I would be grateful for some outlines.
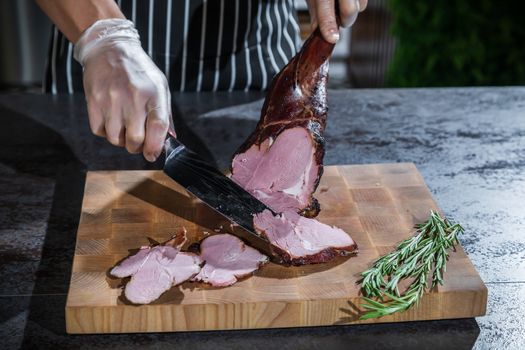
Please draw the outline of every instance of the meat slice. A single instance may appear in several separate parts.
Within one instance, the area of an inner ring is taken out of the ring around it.
[[[154,247],[151,251],[141,268],[137,273],[133,274],[131,279],[127,284],[124,292],[127,299],[132,302],[138,304],[147,304],[159,298],[162,294],[173,286],[184,282],[192,277],[200,271],[200,265],[202,261],[198,255],[192,253],[178,252],[175,257],[171,257],[171,252],[164,251],[163,247]]]
[[[254,226],[257,231],[267,237],[272,244],[274,249],[283,259],[285,263],[296,265],[300,265],[327,262],[339,255],[345,255],[357,252],[357,246],[350,236],[341,229],[324,224],[314,219],[307,218],[303,217],[292,211],[285,212],[274,216],[269,210],[266,210],[254,216]]]
[[[319,204],[312,196],[319,183],[323,171],[324,143],[323,134],[326,124],[327,112],[326,89],[328,74],[328,61],[334,46],[324,40],[317,29],[307,40],[300,51],[273,80],[269,88],[258,125],[255,130],[241,146],[232,160],[232,179],[242,186],[275,211],[293,210],[306,216],[313,217],[317,215],[320,209]]]
[[[159,298],[162,294],[173,286],[182,283],[191,278],[198,273],[203,262],[197,254],[186,252],[180,252],[180,247],[182,243],[177,244],[175,240],[170,240],[162,245],[141,247],[137,253],[127,258],[111,270],[111,275],[121,278],[131,276],[131,280],[126,284],[124,292],[127,299],[132,302],[138,304],[147,304]]]
[[[300,211],[304,208],[309,206],[312,199],[311,195],[315,189],[320,165],[314,163],[315,153],[315,146],[312,139],[307,130],[299,126],[291,129],[285,130],[272,144],[270,139],[265,140],[260,146],[253,146],[246,152],[234,158],[234,168],[233,179],[275,211],[280,212],[287,210]]]
[[[268,262],[268,258],[255,249],[244,244],[242,240],[230,234],[218,234],[205,238],[200,245],[200,254],[205,263],[201,270],[192,280],[205,282],[217,287],[222,287],[232,285],[240,278],[250,274],[259,268],[259,266]]]
[[[139,271],[143,263],[150,253],[152,249],[148,246],[143,246],[137,253],[129,257],[124,260],[118,265],[113,268],[110,273],[115,277],[124,278],[133,275]]]

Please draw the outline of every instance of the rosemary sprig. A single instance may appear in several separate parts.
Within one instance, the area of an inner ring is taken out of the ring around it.
[[[414,305],[417,305],[424,292],[429,289],[428,284],[429,274],[432,273],[431,285],[430,289],[439,284],[443,286],[443,274],[446,270],[446,265],[449,255],[448,250],[455,247],[458,242],[458,235],[464,231],[459,224],[449,221],[431,210],[429,219],[425,223],[416,225],[416,232],[414,236],[399,243],[395,250],[377,259],[371,268],[361,273],[360,285],[365,303],[360,306],[368,310],[360,319],[366,319],[380,317],[397,312],[405,311]],[[399,290],[399,283],[410,278],[411,283],[402,294]]]

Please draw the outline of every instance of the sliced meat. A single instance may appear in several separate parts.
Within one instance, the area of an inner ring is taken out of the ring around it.
[[[323,169],[324,145],[323,134],[326,124],[327,113],[326,90],[328,74],[328,61],[334,46],[325,41],[317,29],[305,43],[300,51],[273,80],[269,88],[258,125],[255,130],[238,150],[232,161],[232,179],[249,191],[276,212],[282,212],[290,209],[310,217],[316,216],[321,208],[312,195],[318,185]]]
[[[133,275],[139,271],[143,263],[151,251],[151,249],[148,245],[140,248],[140,250],[134,255],[130,256],[124,260],[118,265],[113,268],[110,273],[115,277],[124,278]]]
[[[256,230],[268,238],[276,252],[283,258],[284,262],[289,264],[298,265],[327,262],[339,255],[345,255],[357,252],[357,246],[350,236],[341,229],[324,224],[314,219],[307,218],[303,217],[292,211],[289,211],[275,216],[268,210],[254,216],[254,225]]]
[[[287,210],[300,211],[304,208],[309,206],[312,199],[311,194],[314,192],[319,171],[319,165],[314,161],[315,155],[315,145],[307,130],[300,127],[284,130],[271,144],[271,139],[267,139],[259,146],[253,146],[246,152],[235,157],[233,162],[235,171],[232,176],[235,181],[275,211],[280,212]]]
[[[140,270],[150,253],[156,248],[162,248],[161,251],[173,259],[187,240],[186,236],[187,230],[183,228],[169,240],[155,247],[149,246],[142,246],[137,253],[126,258],[111,270],[110,274],[121,279],[135,274]],[[162,247],[168,248],[166,250]]]
[[[198,255],[192,253],[178,252],[173,258],[173,252],[168,250],[171,247],[153,247],[150,252],[139,271],[132,275],[131,279],[126,285],[124,292],[127,299],[132,302],[138,304],[147,304],[159,298],[162,294],[173,286],[184,282],[192,277],[199,272],[202,261]]]
[[[267,262],[268,258],[255,249],[245,245],[243,241],[236,237],[230,234],[217,234],[206,238],[201,242],[200,247],[201,257],[205,262],[200,272],[195,276],[193,280],[206,282],[214,286],[221,287],[232,285],[240,278],[252,273],[259,268],[259,266]]]
[[[138,304],[147,304],[159,298],[162,294],[173,286],[182,283],[191,278],[198,273],[203,262],[197,254],[186,252],[180,252],[180,248],[186,239],[181,240],[179,235],[179,238],[173,239],[163,244],[152,247],[148,246],[141,247],[137,253],[127,258],[111,270],[111,275],[121,278],[131,276],[131,280],[126,284],[124,292],[127,299],[132,302]]]

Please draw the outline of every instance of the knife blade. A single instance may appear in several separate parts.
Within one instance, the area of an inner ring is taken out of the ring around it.
[[[253,225],[253,214],[268,210],[275,214],[271,209],[217,169],[204,160],[201,156],[189,149],[173,136],[168,135],[165,144],[166,157],[164,171],[169,177],[181,185],[189,192],[202,201],[211,208],[233,222],[240,226],[245,232],[237,230],[232,230],[234,234],[265,254],[273,261],[280,262],[279,258],[271,248],[271,244],[267,239],[256,232]]]

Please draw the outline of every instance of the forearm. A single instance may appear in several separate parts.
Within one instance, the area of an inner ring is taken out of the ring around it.
[[[51,20],[71,42],[76,43],[83,31],[96,21],[101,19],[116,18],[125,18],[116,3],[112,0],[35,0],[38,4]]]

